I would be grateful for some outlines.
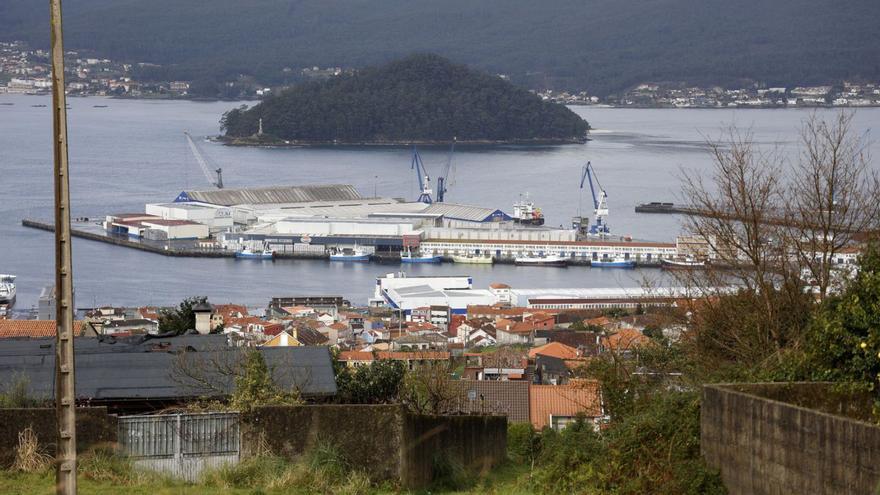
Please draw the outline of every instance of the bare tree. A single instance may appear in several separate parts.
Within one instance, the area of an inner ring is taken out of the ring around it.
[[[419,414],[431,414],[438,415],[447,414],[456,410],[456,401],[459,395],[458,388],[450,379],[453,370],[450,362],[446,361],[442,362],[425,361],[407,372],[400,391],[400,399],[402,404],[411,412]]]
[[[701,254],[710,259],[709,269],[699,273],[686,273],[681,276],[695,294],[699,294],[702,317],[695,326],[698,331],[696,342],[710,364],[719,356],[736,361],[759,362],[797,341],[801,329],[798,321],[790,318],[794,309],[803,307],[804,294],[799,272],[787,261],[791,250],[780,214],[785,209],[785,162],[779,149],[761,150],[753,141],[752,134],[730,127],[720,140],[707,142],[715,165],[707,180],[699,172],[683,172],[683,196],[699,214],[687,217],[686,227],[705,247]],[[729,299],[731,286],[741,288],[739,299]]]
[[[871,170],[865,141],[852,130],[853,113],[841,111],[828,121],[814,113],[804,124],[801,131],[802,152],[799,161],[794,165],[785,200],[787,236],[798,266],[810,279],[818,296],[824,299],[835,280],[833,266],[838,253],[853,245],[856,237],[877,229],[880,216],[880,204],[878,196],[880,180],[876,171]]]

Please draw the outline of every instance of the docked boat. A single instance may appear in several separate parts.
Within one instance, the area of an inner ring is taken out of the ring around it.
[[[614,258],[612,259],[603,259],[591,261],[591,267],[602,268],[621,268],[628,269],[635,268],[636,264],[635,261],[621,258]]]
[[[270,260],[274,258],[274,252],[267,248],[257,251],[253,250],[249,248],[244,248],[234,254],[237,259],[249,259]]]
[[[534,225],[539,226],[544,224],[544,216],[540,208],[536,207],[534,203],[529,198],[528,192],[523,199],[521,199],[513,205],[513,218],[514,222],[526,225]]]
[[[16,287],[15,282],[16,276],[4,274],[0,274],[0,304],[12,305],[14,303],[16,296]]]
[[[442,257],[438,255],[418,254],[413,254],[412,251],[408,250],[401,254],[401,263],[438,263],[442,262]]]
[[[456,255],[452,257],[453,262],[457,263],[470,264],[493,264],[493,258],[490,256],[468,255]]]
[[[336,250],[338,251],[330,254],[329,259],[333,261],[354,262],[369,261],[371,256],[371,255],[362,249],[357,248],[353,249]]]
[[[687,257],[688,258],[668,259],[661,259],[661,267],[665,269],[697,269],[706,267],[706,261],[699,261],[693,258]]]
[[[556,255],[527,255],[514,258],[514,265],[527,266],[548,266],[565,267],[568,263],[568,259],[562,256]]]

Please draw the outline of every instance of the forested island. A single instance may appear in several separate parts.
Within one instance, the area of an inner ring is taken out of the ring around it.
[[[565,106],[544,101],[539,97],[497,76],[479,72],[436,55],[414,55],[380,67],[363,69],[354,74],[294,86],[250,108],[237,108],[225,113],[220,123],[227,142],[233,144],[378,144],[445,143],[455,138],[461,143],[505,144],[509,143],[526,144],[571,143],[585,141],[589,124]]]

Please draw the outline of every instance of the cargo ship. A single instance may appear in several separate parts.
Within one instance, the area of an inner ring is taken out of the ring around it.
[[[534,203],[529,198],[528,192],[526,193],[524,198],[522,198],[513,205],[513,215],[512,215],[514,222],[526,225],[534,225],[539,226],[544,224],[544,216],[540,208],[537,208]]]

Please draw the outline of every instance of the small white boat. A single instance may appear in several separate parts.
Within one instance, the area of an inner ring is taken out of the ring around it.
[[[418,254],[413,254],[411,250],[407,250],[406,252],[401,253],[401,263],[438,263],[442,262],[442,257],[438,255]]]
[[[15,302],[16,294],[15,275],[0,274],[0,304],[6,304],[11,305]]]
[[[259,251],[255,251],[248,248],[244,248],[234,254],[237,259],[249,259],[270,260],[274,258],[274,252],[266,248]]]
[[[330,254],[329,259],[332,261],[352,262],[357,261],[369,261],[371,255],[365,251],[359,248],[351,250],[346,249],[342,250],[338,250],[335,252]]]
[[[626,269],[635,268],[636,264],[635,261],[622,258],[613,258],[611,259],[602,259],[591,261],[591,267],[602,268],[622,268]]]
[[[703,268],[707,265],[705,261],[699,261],[693,258],[687,257],[686,258],[672,259],[661,259],[661,267],[665,269],[694,269]]]
[[[493,259],[491,256],[469,255],[453,255],[452,258],[453,262],[457,263],[470,264],[493,264]]]
[[[514,265],[529,266],[550,266],[565,267],[568,263],[568,258],[558,255],[527,255],[514,258]]]

